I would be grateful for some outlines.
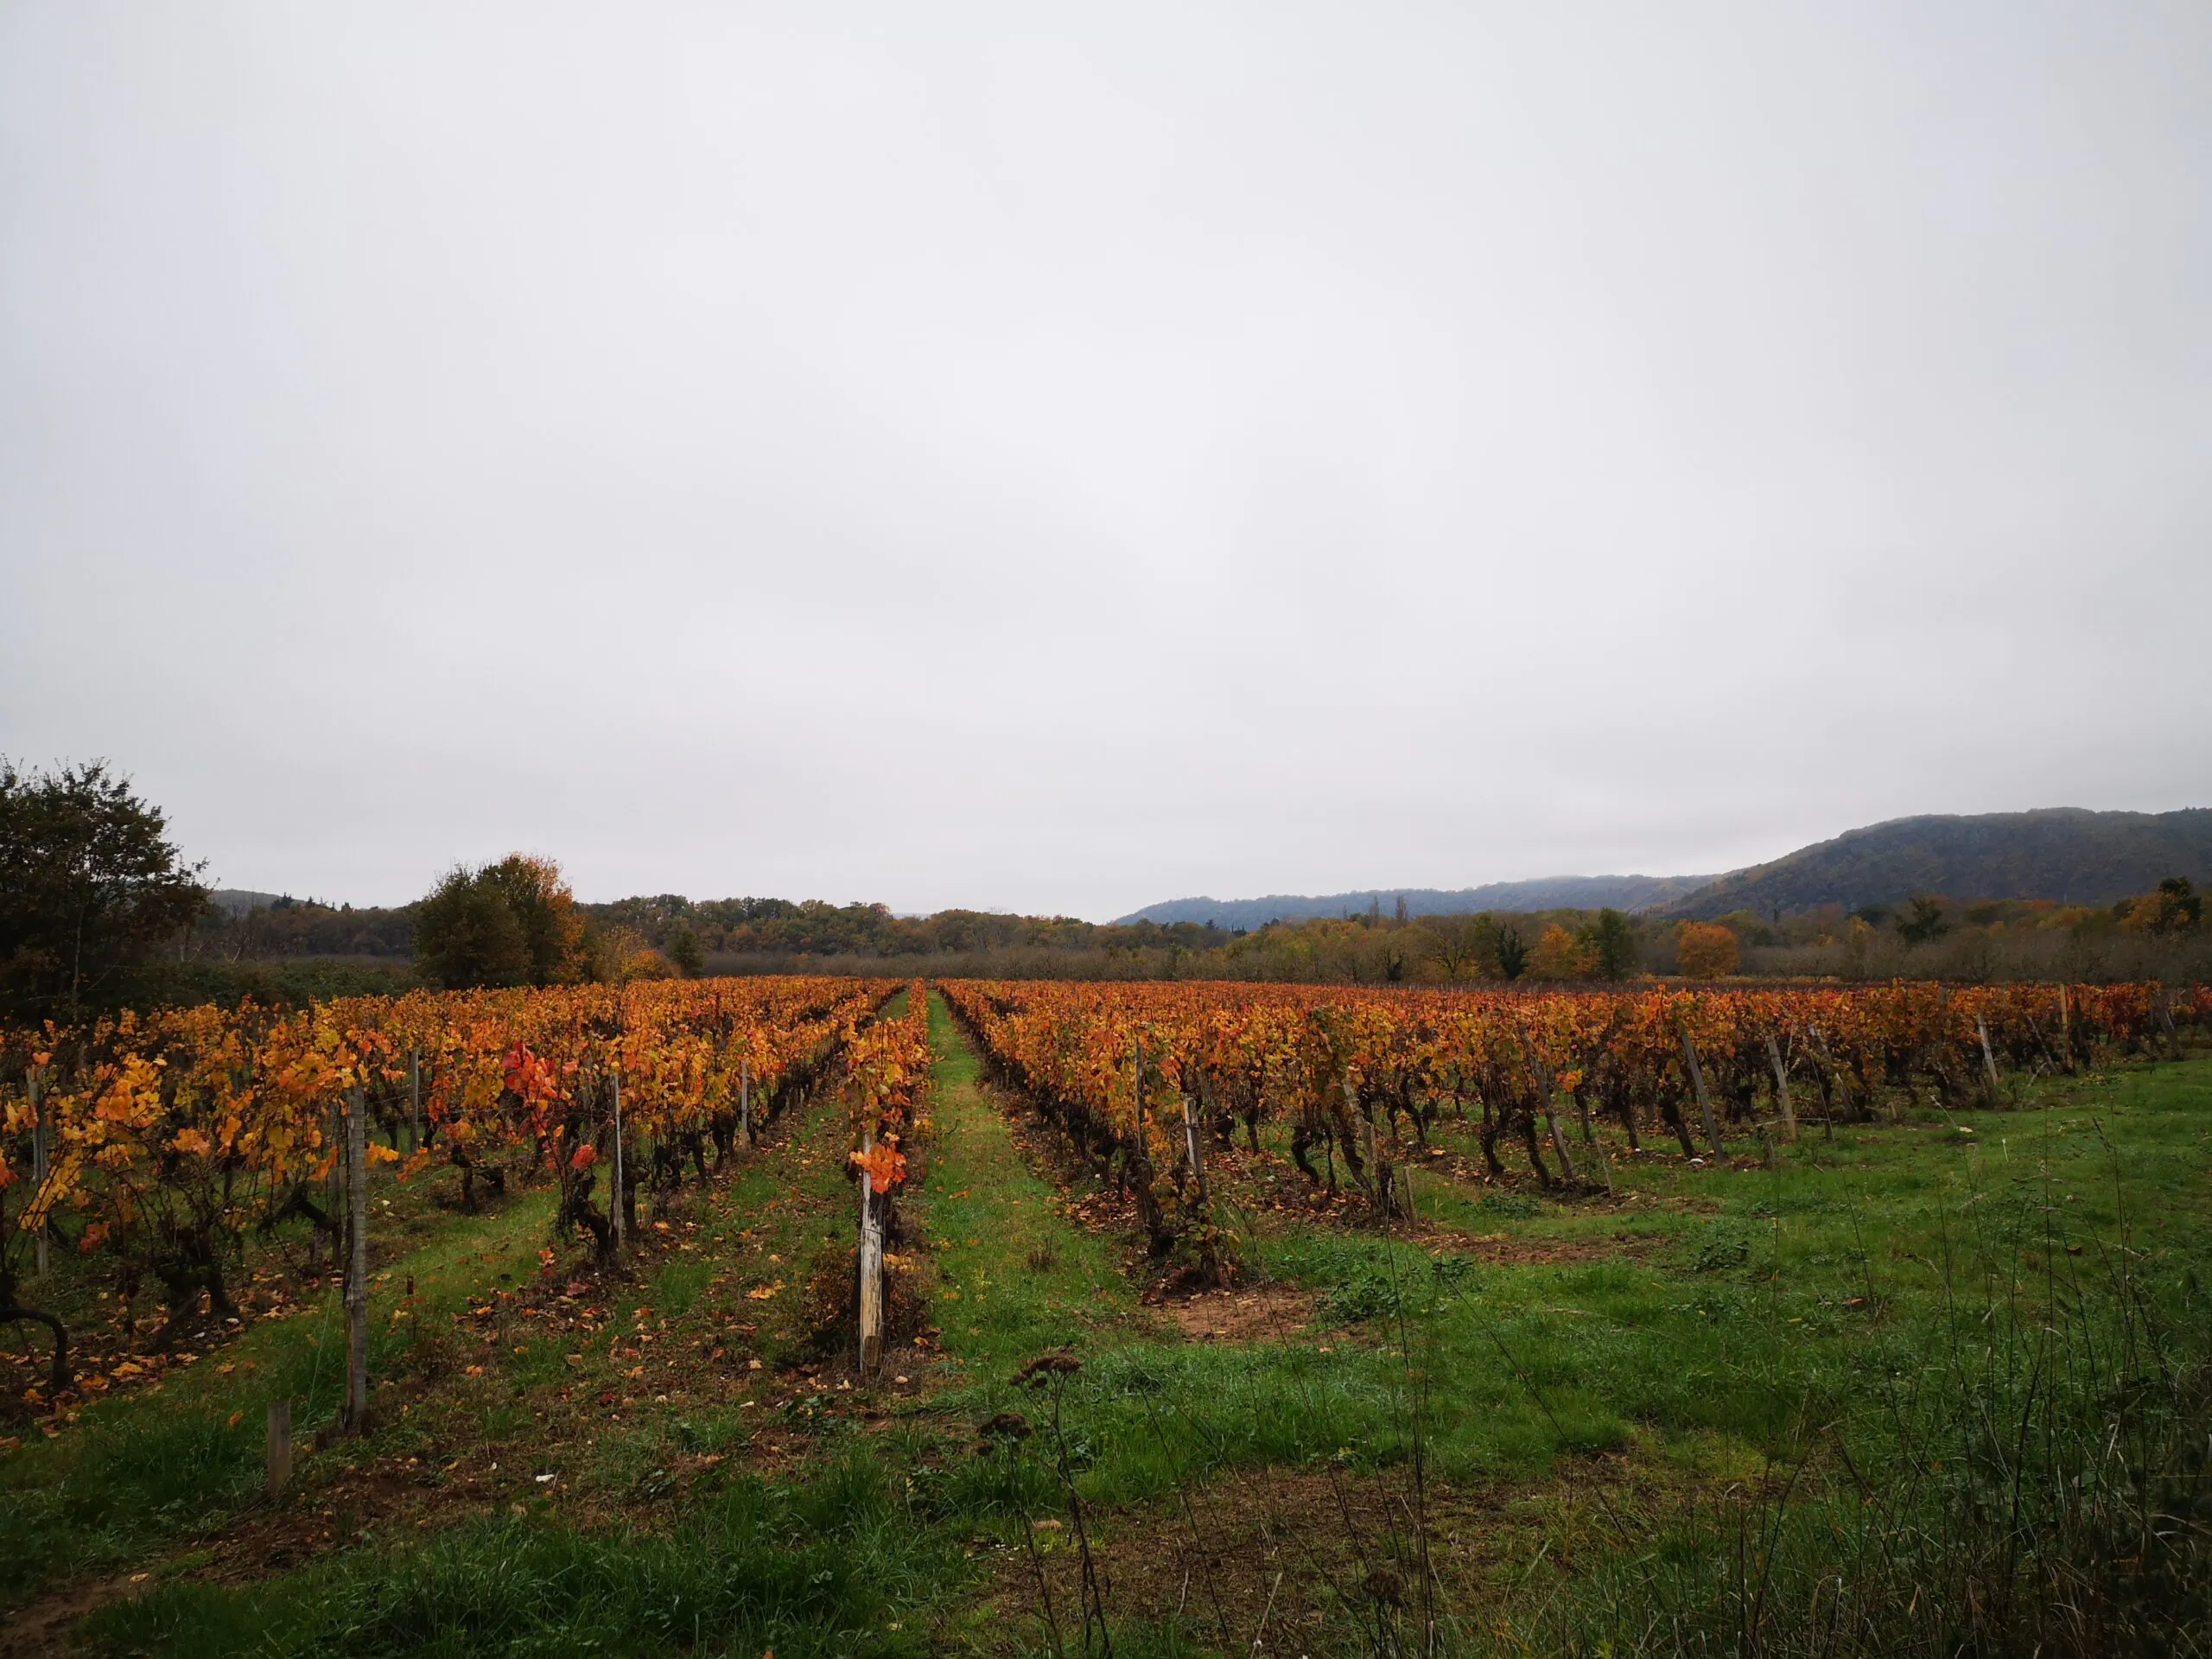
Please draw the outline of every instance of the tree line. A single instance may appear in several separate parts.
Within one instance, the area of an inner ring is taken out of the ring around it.
[[[1707,980],[1743,976],[1846,979],[1938,978],[1958,981],[2212,979],[2212,938],[2201,894],[2182,876],[2108,906],[1916,895],[1892,906],[1823,906],[1787,916],[1738,911],[1706,922],[1602,910],[1408,917],[1404,907],[1232,931],[1196,922],[1112,924],[958,910],[906,918],[880,905],[748,897],[699,902],[669,893],[592,905],[578,901],[553,861],[522,853],[445,872],[422,899],[404,907],[351,907],[282,897],[242,907],[216,906],[203,874],[169,838],[164,814],[101,761],[31,772],[0,760],[0,1020],[73,1020],[111,1007],[212,1001],[295,1002],[423,984],[450,988],[622,982],[638,977],[811,971],[944,975],[1089,979],[1214,978],[1351,984],[1618,982],[1649,973]]]

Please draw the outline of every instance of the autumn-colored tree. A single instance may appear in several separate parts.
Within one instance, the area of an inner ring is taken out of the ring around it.
[[[2173,938],[2191,931],[2202,921],[2203,900],[2186,877],[2175,876],[2164,880],[2155,890],[2128,901],[2121,925],[2126,931],[2145,933],[2158,938]]]
[[[513,853],[479,874],[500,891],[522,928],[529,963],[529,982],[537,985],[573,983],[582,979],[584,919],[556,862],[544,858]]]
[[[1547,927],[1529,958],[1526,972],[1539,981],[1563,981],[1588,977],[1597,969],[1596,954],[1563,926],[1554,924]]]
[[[1480,918],[1460,914],[1425,918],[1417,926],[1427,938],[1431,956],[1444,981],[1453,982],[1478,976],[1489,944],[1489,936]]]
[[[1676,939],[1680,972],[1686,977],[1695,979],[1714,979],[1734,974],[1738,964],[1739,951],[1736,936],[1727,926],[1686,920],[1678,925]]]
[[[668,957],[655,950],[639,930],[625,925],[595,928],[588,938],[587,950],[587,975],[593,981],[612,984],[625,984],[639,980],[665,979],[674,976],[676,970]]]

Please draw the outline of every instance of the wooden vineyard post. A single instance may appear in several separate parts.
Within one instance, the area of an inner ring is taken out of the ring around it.
[[[330,1120],[331,1167],[327,1184],[326,1202],[331,1242],[331,1269],[334,1272],[340,1270],[344,1248],[346,1166],[345,1106],[343,1100],[333,1100]]]
[[[1552,1144],[1561,1162],[1566,1179],[1570,1185],[1579,1183],[1580,1178],[1573,1164],[1566,1139],[1559,1125],[1554,1109],[1555,1081],[1548,1065],[1540,1056],[1534,1062],[1544,1116]]]
[[[1998,1073],[1984,1018],[1978,1014],[1975,1019],[1975,1025],[1985,1069],[1985,1077],[1988,1096],[1993,1106],[1997,1103],[1999,1089]]]
[[[1783,1118],[1786,1140],[1794,1143],[1797,1138],[1797,1128],[1786,1071],[1776,1037],[1770,1032],[1765,1041],[1777,1091],[1777,1098]]]
[[[1716,1158],[1726,1158],[1725,1150],[1719,1133],[1694,1041],[1685,1022],[1678,1021],[1678,1028],[1683,1052],[1708,1142]]]
[[[624,1163],[624,1146],[619,1069],[611,1074],[613,1136],[613,1185],[609,1205],[611,1228],[616,1250],[620,1250],[625,1242],[623,1205],[625,1190]]]
[[[1205,1204],[1208,1198],[1207,1185],[1197,1116],[1191,1097],[1186,1095],[1181,1099],[1188,1156],[1200,1204]]]
[[[741,1090],[740,1144],[749,1150],[754,1144],[749,1105],[749,1058],[741,1058]]]
[[[48,1171],[48,1135],[46,1114],[41,1095],[40,1068],[31,1067],[27,1073],[27,1088],[34,1127],[34,1204],[42,1203]],[[35,1257],[36,1275],[45,1278],[49,1269],[48,1227],[42,1211],[41,1224],[35,1236]]]
[[[343,1300],[347,1322],[346,1427],[355,1433],[365,1430],[367,1414],[366,1351],[368,1286],[365,1106],[365,1092],[358,1086],[348,1093],[346,1115],[346,1180],[347,1188],[349,1246]]]
[[[292,1434],[290,1400],[270,1401],[267,1409],[267,1493],[272,1498],[281,1496],[289,1482],[291,1469]]]
[[[883,1331],[882,1280],[883,1234],[880,1217],[874,1202],[873,1178],[866,1164],[873,1151],[874,1134],[871,1128],[862,1131],[863,1166],[860,1173],[860,1230],[858,1256],[859,1366],[863,1376],[874,1373],[880,1366]]]
[[[2070,1014],[2067,987],[2063,982],[2057,988],[2062,1041],[2061,1054],[2064,1070],[2069,1076],[2073,1075],[2075,1068],[2070,1033]]]
[[[410,1157],[420,1149],[422,1140],[421,1111],[421,1088],[419,1050],[410,1046],[409,1054],[410,1110],[409,1151]]]
[[[1365,1148],[1376,1213],[1387,1219],[1392,1210],[1392,1188],[1398,1173],[1379,1149],[1373,1117],[1360,1112],[1357,1092],[1347,1070],[1342,1085],[1348,1116],[1357,1116],[1363,1127]]]
[[[1143,1090],[1143,1074],[1144,1065],[1141,1036],[1133,1037],[1133,1119],[1136,1141],[1140,1146],[1145,1146],[1144,1125],[1145,1109]]]

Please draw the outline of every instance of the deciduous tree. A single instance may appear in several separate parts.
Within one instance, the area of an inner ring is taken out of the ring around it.
[[[1720,978],[1734,973],[1738,964],[1738,946],[1735,934],[1728,928],[1714,924],[1685,921],[1678,925],[1676,939],[1680,970],[1685,977],[1698,979]]]
[[[1614,982],[1626,978],[1637,969],[1637,953],[1634,932],[1626,917],[1615,909],[1604,908],[1585,931],[1584,942],[1595,957],[1597,975]]]
[[[166,833],[165,817],[100,761],[29,773],[0,760],[0,1014],[26,1022],[50,1017],[69,1021],[120,1000],[131,973],[205,910],[209,894],[199,879],[202,865],[186,866]]]
[[[1541,981],[1567,981],[1587,977],[1596,970],[1596,954],[1560,925],[1554,924],[1547,927],[1528,960],[1528,973]]]
[[[425,972],[448,988],[573,983],[585,977],[584,920],[556,865],[550,860],[517,854],[477,869],[457,865],[422,902],[416,925],[416,954]]]

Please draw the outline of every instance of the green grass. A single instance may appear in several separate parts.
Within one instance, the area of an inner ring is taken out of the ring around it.
[[[1043,1351],[1064,1346],[1082,1353],[1128,1342],[1136,1299],[1109,1242],[1071,1223],[1062,1212],[1062,1194],[1025,1164],[1000,1113],[976,1090],[977,1062],[946,1013],[941,998],[931,997],[931,1033],[937,1049],[926,1168],[919,1192],[907,1201],[933,1254],[943,1350],[955,1365],[982,1379],[1007,1371]]]
[[[300,1317],[253,1325],[238,1341],[164,1381],[159,1392],[137,1391],[86,1406],[77,1426],[57,1440],[33,1439],[0,1460],[0,1603],[17,1603],[54,1577],[129,1564],[232,1513],[261,1487],[265,1472],[265,1413],[271,1400],[292,1400],[296,1430],[303,1433],[334,1414],[343,1400],[344,1323],[334,1292]],[[408,1319],[372,1320],[370,1353],[372,1377],[405,1374],[420,1362],[417,1348],[435,1341],[446,1319],[487,1275],[528,1271],[550,1211],[547,1198],[521,1198],[499,1215],[456,1223],[445,1237],[392,1262],[383,1289],[414,1278],[418,1299]]]
[[[1119,1241],[1086,1230],[1023,1157],[935,997],[936,1084],[920,1186],[907,1197],[939,1339],[891,1362],[930,1386],[922,1397],[840,1397],[777,1367],[802,1354],[796,1290],[814,1253],[849,1243],[836,1103],[790,1127],[791,1139],[671,1211],[695,1250],[655,1245],[619,1309],[671,1346],[754,1323],[762,1387],[602,1411],[593,1391],[620,1371],[607,1337],[574,1369],[550,1340],[438,1385],[406,1422],[331,1459],[389,1456],[410,1445],[560,1456],[564,1498],[538,1498],[514,1475],[520,1514],[473,1520],[403,1545],[373,1540],[247,1589],[178,1581],[91,1624],[108,1649],[135,1652],[640,1651],[1017,1651],[1035,1641],[980,1592],[982,1565],[1066,1503],[1046,1463],[1062,1454],[1110,1550],[1141,1548],[1194,1492],[1225,1504],[1259,1474],[1403,1488],[1412,1467],[1461,1491],[1521,1493],[1497,1542],[1454,1547],[1484,1589],[1480,1618],[1449,1624],[1451,1651],[1740,1651],[1747,1628],[1777,1652],[1819,1611],[1821,1574],[1849,1569],[1861,1636],[1836,1650],[1936,1651],[2025,1552],[2097,1560],[2111,1516],[2029,1494],[2010,1533],[1987,1527],[1989,1500],[2025,1483],[2062,1496],[2104,1432],[2148,1477],[2186,1420],[2212,1339],[2212,1062],[2166,1065],[2040,1085],[2020,1110],[1974,1116],[1967,1135],[1938,1113],[1805,1138],[1751,1172],[1613,1154],[1614,1202],[1569,1202],[1421,1173],[1419,1240],[1318,1223],[1286,1206],[1242,1217],[1250,1265],[1310,1294],[1314,1325],[1283,1342],[1195,1344],[1140,1301]],[[79,1432],[0,1464],[0,1535],[17,1594],[74,1566],[151,1560],[224,1522],[259,1477],[259,1402],[312,1382],[317,1357],[304,1320],[247,1336],[266,1370],[251,1388],[199,1369],[163,1392],[92,1409]],[[448,1309],[533,1262],[544,1216],[522,1203],[413,1262],[426,1307]],[[1352,1586],[1309,1565],[1282,1592],[1311,1652],[1386,1644]],[[1062,1350],[1084,1361],[1059,1395],[1060,1433],[977,1456],[977,1426],[1009,1411],[1045,1429],[1053,1402],[1012,1382],[1025,1361]],[[1110,1605],[1122,1652],[1211,1650],[1221,1643],[1130,1599]],[[764,1436],[785,1449],[770,1479],[737,1471]],[[379,1371],[408,1365],[405,1332],[379,1336]],[[1250,1642],[1262,1580],[1233,1645]]]
[[[798,1489],[747,1481],[696,1506],[682,1528],[664,1535],[583,1533],[533,1518],[470,1523],[404,1553],[351,1554],[253,1590],[181,1584],[110,1610],[97,1620],[99,1638],[110,1650],[141,1654],[251,1652],[262,1655],[463,1656],[486,1652],[660,1654],[673,1649],[793,1656],[925,1653],[923,1629],[906,1629],[899,1611],[946,1582],[957,1568],[958,1553],[912,1516],[903,1495],[875,1462],[853,1459]]]

